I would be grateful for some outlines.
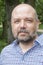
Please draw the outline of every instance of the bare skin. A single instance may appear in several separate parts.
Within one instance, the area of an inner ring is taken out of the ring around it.
[[[37,36],[37,30],[39,26],[39,21],[38,18],[36,17],[36,12],[35,9],[31,6],[27,4],[21,4],[17,6],[13,9],[13,11],[12,11],[12,16],[11,16],[11,26],[12,26],[12,32],[15,38],[15,39],[18,39],[19,42],[19,45],[21,48],[23,53],[24,53],[28,50],[34,45],[34,40],[36,39]],[[36,18],[37,18],[37,19]]]

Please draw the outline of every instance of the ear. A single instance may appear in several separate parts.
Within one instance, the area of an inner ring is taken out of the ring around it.
[[[40,20],[39,19],[35,22],[37,22],[37,29],[38,29],[40,24],[41,24]]]
[[[41,23],[39,19],[38,18],[38,23],[40,26]]]

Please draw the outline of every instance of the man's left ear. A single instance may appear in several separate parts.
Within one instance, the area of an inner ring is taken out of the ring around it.
[[[37,23],[37,28],[38,30],[39,26],[41,23],[38,18]]]
[[[37,19],[39,20],[37,21],[39,26],[41,23],[39,19]]]

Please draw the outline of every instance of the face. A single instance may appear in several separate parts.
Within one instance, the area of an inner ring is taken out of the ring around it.
[[[35,37],[36,36],[37,26],[38,23],[37,22],[35,19],[35,15],[33,10],[30,9],[32,8],[19,8],[17,9],[13,12],[11,21],[12,31],[15,38],[16,39],[18,39],[20,41],[25,41],[25,42]]]

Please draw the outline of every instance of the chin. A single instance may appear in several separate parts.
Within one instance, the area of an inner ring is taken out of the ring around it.
[[[35,38],[36,37],[19,37],[17,38],[19,42],[24,42],[24,43],[33,41]]]

